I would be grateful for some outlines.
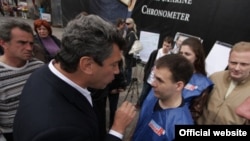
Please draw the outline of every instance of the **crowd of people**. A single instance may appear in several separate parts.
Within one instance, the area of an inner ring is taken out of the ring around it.
[[[13,19],[7,19],[0,22],[0,44],[2,51],[0,59],[0,140],[2,136],[8,141],[23,141],[82,140],[96,141],[100,140],[113,141],[123,140],[127,127],[136,119],[135,129],[131,136],[131,141],[149,140],[162,141],[175,139],[175,125],[250,125],[250,93],[248,92],[250,85],[250,42],[240,41],[234,44],[230,52],[227,69],[208,76],[206,70],[204,48],[200,39],[194,37],[190,37],[178,43],[177,49],[173,47],[177,44],[171,36],[166,36],[163,40],[161,48],[152,51],[144,68],[143,84],[141,94],[136,104],[124,100],[119,106],[118,102],[120,95],[132,81],[132,71],[136,64],[134,56],[128,53],[138,35],[135,21],[131,18],[123,19],[117,19],[117,23],[113,24],[96,15],[88,14],[80,14],[70,21],[65,28],[61,40],[54,36],[50,23],[41,19],[34,20],[34,26],[32,27],[26,23]],[[108,98],[109,104],[110,118],[106,120],[106,104]],[[139,119],[135,118],[137,113]],[[107,126],[105,120],[109,121]]]

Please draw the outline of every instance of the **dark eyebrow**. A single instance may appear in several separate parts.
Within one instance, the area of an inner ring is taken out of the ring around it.
[[[26,43],[32,44],[35,42],[31,42],[22,40],[18,40],[17,42],[23,44],[28,44]]]
[[[154,76],[156,80],[162,83],[163,82],[164,82],[160,77]]]

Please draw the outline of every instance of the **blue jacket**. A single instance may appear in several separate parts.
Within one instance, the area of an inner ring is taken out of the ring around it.
[[[153,91],[151,90],[144,102],[144,103],[140,112],[139,118],[134,134],[132,138],[132,141],[172,141],[175,137],[175,125],[179,124],[194,125],[193,120],[190,112],[188,107],[184,103],[180,106],[176,108],[172,108],[161,110],[154,110],[154,108],[158,100],[154,95]]]
[[[184,98],[185,103],[189,106],[191,101],[192,101],[193,98],[197,97],[202,94],[202,92],[208,88],[212,88],[213,84],[211,80],[207,77],[203,75],[198,73],[194,73],[188,83],[183,90],[183,94],[182,94]]]

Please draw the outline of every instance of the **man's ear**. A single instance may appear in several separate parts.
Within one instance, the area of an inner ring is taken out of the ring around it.
[[[182,81],[178,81],[176,84],[176,88],[178,91],[182,91],[182,90],[185,86],[184,82]]]
[[[9,42],[7,41],[2,40],[4,39],[0,39],[0,46],[2,46],[2,48],[5,48],[7,44],[8,46]]]
[[[2,51],[3,49],[3,51],[7,49],[5,49],[6,47],[6,42],[4,40],[0,39],[0,47]]]
[[[91,57],[85,56],[83,57],[81,57],[79,63],[79,69],[83,72],[87,74],[92,74],[93,73],[94,61]]]
[[[0,39],[0,46],[3,46],[4,42],[4,40]]]

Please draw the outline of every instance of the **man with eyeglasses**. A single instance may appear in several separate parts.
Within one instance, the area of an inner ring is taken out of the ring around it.
[[[133,54],[129,54],[129,52],[131,49],[133,44],[136,39],[137,33],[136,25],[133,19],[131,18],[127,18],[126,21],[127,29],[127,33],[126,38],[125,38],[127,43],[126,48],[124,51],[125,63],[125,72],[127,83],[127,85],[129,85],[132,79],[132,68],[136,66],[136,61],[134,57],[133,58]]]

